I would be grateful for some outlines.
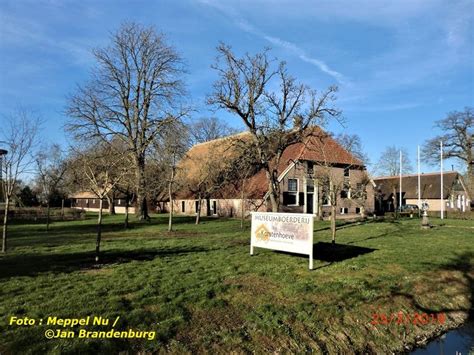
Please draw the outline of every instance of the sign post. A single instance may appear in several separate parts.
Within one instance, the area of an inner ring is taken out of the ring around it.
[[[290,252],[309,256],[309,269],[313,270],[313,230],[314,216],[310,214],[278,213],[254,212],[252,214],[251,237],[250,254],[254,256],[254,248],[256,247],[274,250]]]

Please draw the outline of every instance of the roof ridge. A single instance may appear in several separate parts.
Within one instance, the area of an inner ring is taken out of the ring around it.
[[[194,144],[190,149],[192,149],[195,147],[210,144],[212,144],[222,140],[231,138],[236,137],[247,133],[251,133],[248,131],[243,131],[238,133],[237,133],[222,137],[221,137],[211,140]]]
[[[398,178],[401,176],[399,175],[391,175],[389,176],[385,176],[375,177],[372,179],[376,180],[387,179],[393,179]],[[420,176],[428,176],[441,175],[441,172],[432,172],[428,173],[421,173]],[[456,171],[447,171],[442,173],[444,174],[442,175],[451,174],[459,174],[460,176],[460,173]],[[416,174],[410,174],[402,175],[402,179],[404,177],[416,177],[418,176],[417,172]]]

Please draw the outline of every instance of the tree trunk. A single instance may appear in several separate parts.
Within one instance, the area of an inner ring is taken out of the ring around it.
[[[318,190],[317,198],[318,200],[317,207],[318,205],[318,212],[317,210],[318,216],[318,220],[323,221],[323,208],[322,203],[323,205],[323,200],[322,196],[323,192],[322,187],[321,190],[318,184],[317,188]],[[319,181],[318,183],[319,184]]]
[[[116,214],[115,209],[115,201],[114,196],[108,196],[107,194],[108,208],[108,212],[110,215],[114,215]]]
[[[173,202],[172,189],[172,185],[174,177],[174,173],[172,170],[171,177],[168,187],[169,199],[169,217],[168,230],[170,233],[173,229]]]
[[[103,202],[103,197],[100,198],[99,207],[99,213],[97,225],[97,233],[96,244],[95,255],[96,253],[95,260],[97,262],[99,262],[100,247],[101,239],[102,216]]]
[[[331,181],[330,184],[330,193],[331,213],[331,227],[332,243],[335,244],[336,234],[336,223],[337,203],[337,196],[336,189],[333,183]]]
[[[468,161],[467,174],[467,183],[469,192],[472,197],[474,194],[474,157],[471,155],[469,155],[469,156],[470,161]]]
[[[3,224],[3,228],[2,247],[2,253],[6,253],[7,249],[7,238],[8,220],[8,216],[10,204],[10,200],[8,196],[7,195],[5,202],[5,211]]]
[[[47,205],[47,215],[46,226],[46,230],[49,231],[50,219],[50,202],[48,198]]]
[[[124,228],[127,229],[129,228],[129,196],[130,195],[126,194],[125,199],[125,215]]]
[[[246,180],[243,180],[242,183],[241,200],[241,229],[245,228],[244,227],[245,212],[244,199],[244,181]]]
[[[146,194],[146,189],[145,166],[145,157],[138,157],[136,160],[137,169],[136,170],[136,179],[137,207],[136,214],[139,220],[149,220],[148,208]]]
[[[61,202],[61,219],[64,220],[64,215],[65,217],[64,210],[64,197]]]
[[[279,195],[278,191],[276,191],[275,187],[274,178],[271,171],[266,170],[266,174],[268,182],[268,189],[272,210],[272,212],[278,212],[279,210]]]
[[[337,206],[334,204],[332,204],[331,209],[331,229],[332,239],[332,243],[335,244],[336,234],[336,218]]]
[[[200,222],[201,206],[201,197],[199,197],[198,202],[198,207],[197,211],[195,224],[198,225]]]

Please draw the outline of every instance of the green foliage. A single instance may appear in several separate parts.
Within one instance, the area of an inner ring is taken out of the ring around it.
[[[19,194],[18,197],[18,204],[25,207],[29,207],[38,206],[39,204],[37,196],[31,189],[28,185],[21,189]]]

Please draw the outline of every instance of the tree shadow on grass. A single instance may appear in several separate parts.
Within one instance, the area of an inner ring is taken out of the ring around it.
[[[343,244],[337,244],[322,242],[317,242],[313,247],[313,258],[317,260],[328,262],[338,262],[350,259],[376,251],[377,249],[363,247]]]
[[[19,239],[31,237],[32,233],[42,237],[52,237],[60,235],[79,235],[94,234],[98,231],[96,223],[81,223],[85,220],[79,220],[77,221],[61,221],[60,224],[55,223],[51,223],[49,231],[46,231],[46,227],[44,223],[37,223],[30,221],[26,224],[30,227],[22,229],[18,229],[11,231],[11,239]],[[152,226],[163,226],[162,233],[167,231],[168,221],[163,218],[157,217],[153,217],[150,222],[146,222],[134,221],[132,216],[128,228],[124,228],[124,222],[115,220],[111,221],[108,220],[106,215],[102,227],[102,233],[111,232],[123,232],[129,230],[138,230]],[[189,216],[180,216],[174,218],[173,225],[194,225],[195,217]],[[210,217],[201,217],[201,224],[205,226],[209,222],[215,223],[218,222],[227,222],[230,220],[226,218],[219,219]],[[20,222],[15,225],[21,225]]]
[[[35,276],[42,273],[68,273],[81,270],[99,269],[109,265],[128,263],[134,261],[150,261],[158,257],[175,256],[179,256],[192,253],[207,252],[209,249],[199,247],[183,248],[175,247],[177,248],[168,248],[160,250],[152,249],[122,250],[114,250],[103,252],[100,260],[97,264],[94,259],[96,254],[92,251],[86,252],[51,254],[25,254],[9,256],[0,259],[0,279],[21,276]]]
[[[418,301],[421,295],[412,294],[396,291],[391,294],[395,296],[402,296],[409,299],[414,308],[429,314],[434,313],[467,312],[468,318],[465,322],[474,322],[474,252],[465,252],[457,254],[451,261],[441,266],[427,262],[427,266],[431,269],[436,270],[440,273],[448,271],[457,271],[462,273],[462,280],[450,277],[442,280],[443,286],[455,288],[460,287],[469,290],[469,294],[465,294],[462,290],[452,294],[453,299],[457,296],[466,296],[470,302],[469,308],[458,308],[447,305],[443,307],[435,307],[431,308],[427,307]],[[433,285],[442,281],[436,280],[432,280]]]
[[[360,226],[372,223],[374,222],[371,220],[366,220],[368,219],[364,220],[355,220],[340,221],[342,220],[337,221],[336,230],[341,230],[352,227]],[[331,230],[331,226],[326,226],[328,227],[324,227],[317,229],[315,229],[314,232],[318,232],[322,231]]]
[[[377,235],[368,237],[368,238],[357,240],[347,243],[349,245],[366,241],[376,239],[387,237],[389,234],[388,232]]]
[[[335,244],[323,242],[319,242],[313,245],[313,259],[330,263],[322,267],[330,266],[333,262],[339,262],[350,259],[376,251],[377,249],[356,246],[341,244]],[[296,255],[307,258],[307,256],[287,252],[279,251],[275,251],[278,253]]]
[[[71,234],[76,235],[93,234],[97,233],[97,224],[74,224],[65,223],[60,225],[52,224],[49,231],[46,231],[45,227],[40,225],[30,228],[26,228],[23,230],[16,230],[11,233],[12,238],[14,239],[30,237],[32,233],[45,236],[44,237],[60,235],[66,235]],[[130,223],[130,227],[128,229],[124,228],[124,224],[121,222],[116,222],[112,223],[106,223],[102,224],[102,232],[122,232],[128,230],[133,230],[150,226],[142,223]]]

